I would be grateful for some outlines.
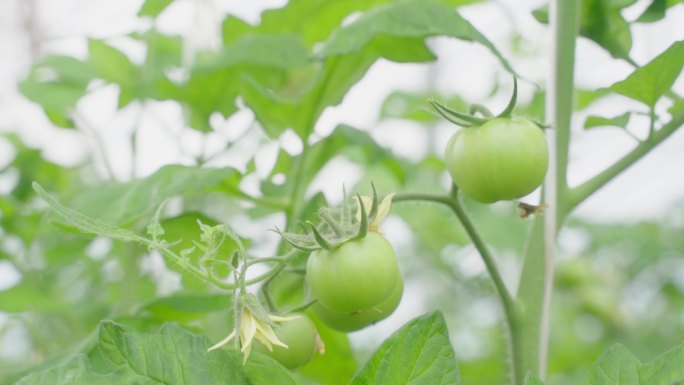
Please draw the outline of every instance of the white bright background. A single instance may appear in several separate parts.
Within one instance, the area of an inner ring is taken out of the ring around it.
[[[131,31],[148,29],[150,22],[134,17],[143,0],[0,0],[0,132],[16,132],[32,147],[40,148],[48,159],[66,165],[76,165],[93,157],[101,174],[106,175],[103,158],[111,165],[115,179],[122,181],[151,174],[164,164],[175,163],[192,164],[192,158],[200,152],[215,153],[225,141],[239,137],[252,121],[252,114],[244,109],[226,122],[218,115],[211,120],[216,130],[205,143],[199,134],[182,126],[182,113],[178,106],[164,102],[149,102],[143,107],[138,103],[116,112],[117,88],[113,86],[100,87],[79,103],[76,115],[83,131],[58,130],[52,127],[39,108],[20,95],[16,84],[28,74],[32,60],[53,53],[85,57],[87,37],[105,39],[140,62],[144,56],[143,48],[123,36]],[[485,99],[496,78],[507,79],[498,62],[484,48],[451,39],[435,38],[430,43],[440,58],[436,64],[403,65],[382,61],[377,63],[339,106],[326,111],[316,128],[318,134],[325,135],[341,122],[368,129],[379,142],[401,156],[420,158],[430,147],[430,142],[418,125],[400,121],[378,122],[379,105],[394,90],[420,91],[432,82],[443,93],[459,93],[472,102],[486,102],[498,111],[507,102],[504,94],[492,100]],[[672,205],[684,198],[684,130],[681,130],[626,173],[604,188],[579,208],[575,215],[596,221],[632,221],[661,218]],[[549,30],[531,18],[530,11],[545,3],[537,0],[501,0],[462,8],[462,14],[499,47],[523,77],[542,85],[548,73]],[[262,9],[282,6],[286,1],[177,0],[158,20],[158,28],[164,32],[181,34],[188,39],[187,53],[219,45],[220,24],[226,11],[255,24]],[[584,132],[581,128],[586,113],[614,116],[639,105],[617,96],[598,103],[575,119],[571,151],[570,184],[574,185],[590,177],[626,153],[636,143],[619,129],[600,129]],[[634,25],[632,57],[642,65],[684,36],[684,7],[678,6],[670,10],[666,19],[660,23]],[[576,82],[581,88],[598,88],[622,79],[632,70],[629,65],[612,59],[592,42],[582,39],[578,43]],[[260,175],[265,175],[273,162],[277,145],[264,143],[262,135],[253,129],[230,157],[216,158],[211,165],[243,167],[245,161],[256,150]],[[401,314],[413,314],[429,290],[410,287],[396,316],[391,317],[383,328],[370,328],[354,336],[355,343],[383,338],[381,330],[392,330],[408,319]],[[333,198],[339,197],[339,179],[352,182],[361,177],[361,168],[344,162],[335,162],[324,174],[311,188],[323,190]],[[385,232],[395,245],[406,238],[406,228],[398,221],[389,221]],[[522,35],[529,56],[516,56],[508,50],[513,29]],[[6,265],[0,264],[0,289],[11,287],[20,278]],[[292,133],[285,133],[278,142],[294,153],[299,151],[302,145]],[[133,129],[139,129],[138,159],[133,166],[128,137]],[[481,305],[477,319],[496,321],[497,304]],[[0,168],[13,159],[12,147],[0,138]],[[639,1],[624,12],[627,19],[635,19],[648,5],[649,1]],[[642,138],[647,130],[647,122],[635,117],[628,129]],[[480,261],[472,252],[473,258],[461,258],[467,269],[482,274]],[[0,174],[0,192],[7,192],[13,185],[16,175]],[[462,348],[474,343],[469,334],[456,332],[454,338]],[[444,144],[454,129],[445,124],[440,129],[436,143]],[[521,85],[521,99],[529,99],[534,89],[528,82]],[[12,342],[4,341],[0,346],[0,353],[8,354],[7,347]],[[684,91],[684,82],[681,77],[675,87],[680,93]],[[244,187],[249,191],[257,185],[246,180]],[[104,150],[97,149],[96,137],[103,143]],[[572,236],[561,238],[574,242]]]

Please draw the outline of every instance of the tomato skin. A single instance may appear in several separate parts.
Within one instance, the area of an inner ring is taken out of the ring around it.
[[[447,144],[445,155],[446,166],[454,182],[465,194],[482,203],[491,203],[501,200],[513,200],[525,196],[540,186],[544,179],[548,164],[548,149],[543,131],[535,124],[525,118],[494,118],[480,126],[463,128],[455,133]]]
[[[343,313],[353,313],[371,308],[383,302],[390,295],[396,284],[399,273],[399,268],[395,252],[387,240],[379,233],[371,231],[364,238],[349,241],[332,250],[320,250],[311,254],[307,263],[306,280],[311,291],[321,304],[333,311]]]
[[[324,305],[317,303],[313,305],[313,309],[319,318],[332,328],[339,331],[348,332],[359,330],[386,318],[393,313],[399,304],[403,295],[404,283],[403,279],[400,274],[397,280],[397,283],[388,298],[381,303],[369,309],[354,313],[343,313],[337,312],[327,309]]]
[[[281,323],[279,328],[275,329],[277,337],[289,347],[287,348],[273,345],[273,350],[269,351],[267,347],[260,342],[255,340],[254,345],[255,350],[274,359],[284,366],[291,370],[296,369],[310,362],[316,352],[317,343],[316,340],[317,332],[314,323],[308,316],[298,313],[294,313],[287,316],[299,316],[295,319]]]

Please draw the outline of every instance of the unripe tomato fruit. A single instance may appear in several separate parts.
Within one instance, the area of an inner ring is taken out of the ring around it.
[[[370,230],[364,238],[349,241],[332,250],[320,250],[311,254],[307,263],[306,280],[313,294],[323,306],[332,311],[342,313],[353,313],[372,308],[387,299],[396,285],[399,274],[399,268],[396,256],[392,247],[382,234]]]
[[[541,128],[529,120],[522,118],[494,118],[480,126],[466,127],[456,132],[448,142],[445,155],[446,166],[454,182],[465,194],[482,203],[491,203],[501,200],[511,200],[523,197],[536,189],[543,181],[547,170],[548,158],[548,151],[545,137]]]
[[[326,323],[330,327],[339,331],[348,332],[359,330],[386,318],[394,312],[400,302],[403,293],[404,285],[403,278],[399,275],[396,285],[389,297],[379,304],[371,308],[354,313],[345,313],[335,312],[326,308],[325,306],[317,302],[313,305],[313,309],[320,319]]]
[[[279,339],[289,347],[287,348],[275,345],[272,346],[273,350],[269,351],[265,345],[258,341],[254,341],[254,349],[259,352],[268,356],[274,359],[284,366],[290,369],[296,369],[310,362],[316,351],[317,343],[316,339],[317,331],[313,322],[310,318],[305,315],[299,313],[295,313],[290,316],[299,316],[296,319],[284,322],[275,331]]]

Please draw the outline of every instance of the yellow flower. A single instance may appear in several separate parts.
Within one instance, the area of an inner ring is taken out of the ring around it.
[[[370,220],[369,225],[369,230],[371,231],[380,232],[380,224],[385,218],[388,214],[390,210],[392,199],[394,194],[389,194],[382,199],[379,203],[375,217]],[[361,200],[364,206],[366,213],[370,213],[372,207],[373,201],[372,197],[365,196],[361,196]],[[358,206],[356,214],[356,220],[359,221],[361,220],[361,208],[358,202],[358,197],[355,197]]]
[[[246,362],[251,352],[254,339],[264,344],[271,352],[274,344],[285,348],[289,347],[279,339],[275,333],[271,325],[255,316],[246,306],[242,314],[239,336],[240,340],[241,351],[244,355],[243,363]],[[238,332],[234,329],[227,337],[207,350],[210,351],[217,349],[225,345],[233,339]],[[286,322],[298,318],[298,316],[290,317],[281,317],[273,315],[268,315],[269,319],[274,322]]]

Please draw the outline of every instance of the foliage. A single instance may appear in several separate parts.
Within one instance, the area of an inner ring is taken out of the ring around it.
[[[684,100],[673,89],[684,67],[684,41],[678,41],[641,66],[630,57],[635,23],[656,23],[682,1],[653,0],[635,20],[627,20],[624,13],[635,1],[587,0],[577,9],[579,28],[564,26],[573,43],[577,33],[634,68],[625,78],[599,89],[574,89],[572,60],[564,64],[571,95],[561,110],[584,110],[612,97],[633,99],[638,107],[606,114],[591,110],[583,128],[618,127],[639,142],[622,159],[574,187],[566,181],[571,137],[568,124],[545,112],[545,89],[537,89],[531,101],[518,103],[513,112],[556,130],[557,143],[550,153],[558,180],[557,205],[559,243],[548,367],[550,376],[537,367],[543,284],[548,277],[543,267],[543,201],[517,206],[528,219],[517,217],[514,202],[483,205],[447,186],[443,143],[413,158],[396,155],[368,127],[353,127],[344,119],[328,134],[318,130],[325,112],[342,103],[378,62],[417,63],[430,67],[440,60],[432,38],[440,37],[479,47],[499,65],[505,84],[520,71],[507,47],[496,47],[460,10],[474,1],[294,0],[279,8],[264,11],[256,25],[230,15],[224,16],[220,48],[183,55],[188,38],[160,32],[155,21],[177,4],[172,0],[145,0],[136,16],[150,21],[143,30],[125,35],[145,47],[143,61],[136,61],[109,39],[88,39],[85,59],[56,54],[37,59],[18,88],[56,128],[99,141],[82,116],[83,101],[105,84],[118,89],[117,111],[138,108],[145,114],[159,101],[183,110],[181,128],[209,141],[216,140],[221,120],[233,134],[232,118],[246,113],[254,119],[245,135],[257,137],[252,147],[268,144],[275,148],[275,162],[264,169],[254,152],[245,154],[241,135],[224,143],[217,154],[197,153],[188,162],[164,166],[151,173],[123,179],[99,173],[94,158],[71,168],[51,161],[48,155],[8,133],[1,137],[17,154],[0,172],[14,181],[0,195],[0,264],[17,272],[18,282],[0,288],[0,347],[20,335],[25,343],[12,356],[0,355],[0,384],[315,384],[499,384],[508,378],[516,384],[658,385],[684,383],[682,347],[684,287],[677,272],[684,270],[684,206],[676,206],[661,221],[611,224],[590,222],[571,216],[575,208],[673,134],[684,122]],[[315,299],[304,277],[310,251],[326,247],[335,250],[377,228],[378,198],[366,206],[345,198],[342,208],[315,185],[339,159],[363,169],[360,181],[349,181],[335,175],[336,190],[368,195],[372,185],[383,195],[395,194],[386,235],[398,255],[409,322],[390,335],[392,322],[384,321],[358,337],[336,331],[316,315]],[[429,109],[428,99],[461,117],[487,111],[454,91],[447,95],[433,83],[420,90],[389,92],[378,115],[382,127],[395,122],[411,123],[436,142],[442,119]],[[310,315],[327,352],[295,372],[248,348],[253,338],[266,338],[291,311]],[[247,155],[242,166],[220,164],[215,155]],[[630,131],[642,116],[648,120],[648,135],[638,137]],[[574,45],[556,46],[559,59],[574,58]],[[302,150],[288,150],[281,140],[291,134]],[[544,7],[533,14],[543,24],[554,19]],[[130,135],[134,158],[139,131],[136,125]],[[409,239],[396,239],[391,232],[403,226]],[[388,338],[360,344],[371,333]],[[504,89],[498,83],[489,98],[494,101]],[[510,289],[521,269],[519,293]],[[206,351],[222,338],[228,347]],[[253,230],[252,226],[277,229],[273,234]],[[581,247],[563,241],[572,236]],[[345,226],[341,232],[332,216]]]

